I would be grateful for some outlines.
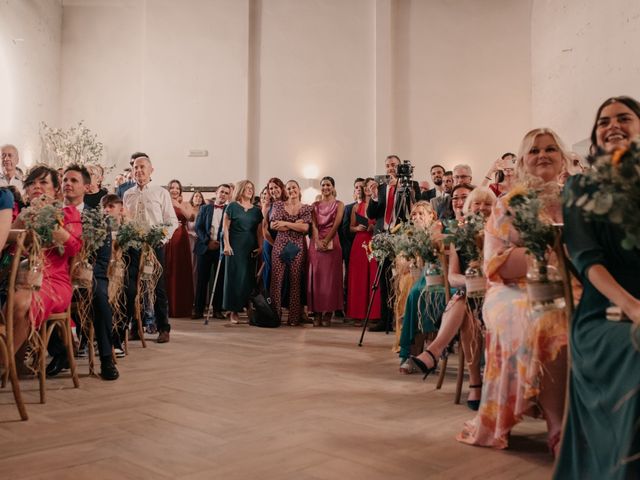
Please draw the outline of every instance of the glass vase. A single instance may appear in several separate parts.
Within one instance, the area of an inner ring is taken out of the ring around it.
[[[41,288],[43,280],[43,273],[41,261],[29,261],[29,259],[25,259],[20,262],[15,284],[19,287],[37,291]]]
[[[93,280],[93,267],[88,261],[84,260],[77,263],[74,267],[72,273],[72,284],[74,288],[78,288],[85,289],[91,288]]]
[[[442,270],[438,264],[433,263],[429,263],[425,269],[426,286],[429,291],[444,290],[444,279],[443,275]]]
[[[467,298],[477,298],[484,297],[486,290],[486,279],[478,262],[472,262],[464,272],[465,278],[465,287]]]
[[[555,309],[560,309],[565,307],[564,289],[561,278],[556,268],[538,259],[534,259],[528,270],[526,277],[527,281],[527,293],[530,306],[533,311],[543,311]]]

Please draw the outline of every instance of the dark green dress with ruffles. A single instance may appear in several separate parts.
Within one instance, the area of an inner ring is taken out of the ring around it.
[[[640,299],[640,252],[621,248],[623,231],[612,224],[585,220],[582,212],[576,207],[564,208],[565,240],[572,261],[585,288],[571,324],[570,343],[572,362],[569,393],[569,411],[560,454],[554,476],[555,479],[640,479],[640,432],[638,423],[640,419],[640,335],[630,322],[615,322],[606,320],[606,309],[611,304],[587,279],[588,268],[596,264],[602,264],[623,288],[635,297]],[[583,192],[576,176],[569,179],[565,188],[565,200],[569,190],[579,197]]]

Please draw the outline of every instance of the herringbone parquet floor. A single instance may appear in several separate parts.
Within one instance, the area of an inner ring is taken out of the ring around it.
[[[138,342],[131,343],[129,356],[118,363],[122,378],[110,383],[87,377],[86,361],[80,361],[81,389],[73,389],[67,374],[48,381],[48,404],[38,405],[37,381],[22,381],[30,419],[21,423],[8,390],[0,391],[0,479],[114,479],[175,479],[188,480],[225,479],[403,479],[549,479],[553,463],[546,451],[544,423],[528,419],[513,432],[511,450],[501,452],[459,444],[453,439],[463,422],[473,416],[465,405],[453,405],[454,364],[442,390],[436,392],[434,377],[423,383],[417,375],[401,376],[396,373],[397,359],[390,351],[392,337],[379,333],[367,333],[363,349],[356,346],[359,330],[352,327],[259,329],[245,325],[229,326],[220,320],[204,327],[200,321],[174,320],[171,342],[162,346],[151,342],[145,351]]]

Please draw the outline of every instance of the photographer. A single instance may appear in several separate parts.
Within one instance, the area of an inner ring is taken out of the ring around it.
[[[409,212],[413,203],[420,198],[420,191],[418,182],[411,180],[412,168],[411,163],[401,163],[399,157],[395,155],[389,155],[385,161],[385,168],[388,179],[386,184],[379,185],[375,183],[371,183],[371,199],[367,208],[366,213],[368,218],[376,221],[374,234],[388,230],[400,221],[406,221]],[[385,261],[383,265],[383,274],[380,284],[380,288],[382,303],[382,316],[379,323],[370,327],[369,331],[384,331],[393,324],[393,313],[389,307],[387,300],[391,289],[391,261]],[[401,205],[404,193],[407,205]]]

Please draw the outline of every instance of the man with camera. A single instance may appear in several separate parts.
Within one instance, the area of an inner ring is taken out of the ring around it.
[[[372,184],[371,189],[372,196],[366,211],[368,219],[376,220],[374,234],[387,231],[398,223],[407,220],[413,203],[420,198],[419,182],[411,180],[413,168],[409,161],[401,162],[397,155],[389,155],[385,161],[385,166],[387,181],[380,185]],[[381,319],[377,324],[370,327],[369,331],[385,331],[392,328],[393,323],[393,310],[388,303],[391,281],[391,261],[387,260],[382,265],[383,273],[380,283],[380,289],[382,304]]]

